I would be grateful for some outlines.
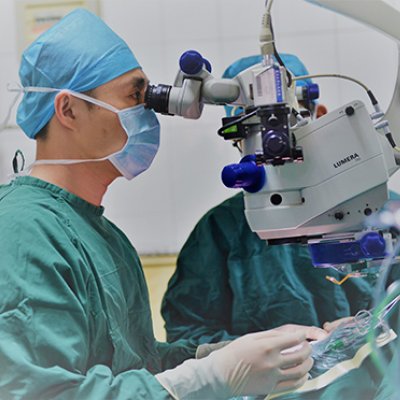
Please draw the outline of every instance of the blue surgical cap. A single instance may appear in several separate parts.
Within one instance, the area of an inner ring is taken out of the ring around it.
[[[224,78],[233,78],[246,69],[254,65],[262,62],[262,55],[254,55],[252,56],[244,57],[232,63],[224,72],[222,76]],[[280,56],[285,66],[293,75],[297,76],[310,75],[307,69],[297,56],[291,54],[281,53],[280,52]],[[312,80],[309,79],[302,80],[296,81],[297,86],[304,86],[312,84]],[[232,108],[231,106],[225,106],[226,111],[229,116]]]
[[[23,53],[19,73],[22,86],[45,87],[60,89],[68,89],[79,92],[84,92],[95,88],[108,82],[129,71],[140,67],[139,63],[125,42],[115,33],[99,18],[87,10],[81,9],[76,9],[62,19],[55,25],[36,39]],[[37,133],[48,123],[54,114],[54,100],[57,93],[50,93],[26,92],[19,106],[17,114],[17,123],[30,138],[34,138]]]

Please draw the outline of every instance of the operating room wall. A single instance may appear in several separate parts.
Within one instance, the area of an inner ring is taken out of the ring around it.
[[[160,151],[151,169],[131,182],[120,179],[113,184],[105,199],[106,215],[124,230],[140,253],[172,253],[178,251],[198,219],[212,206],[235,193],[223,187],[220,181],[220,170],[227,164],[239,160],[239,153],[216,135],[223,112],[223,108],[207,106],[202,117],[197,121],[184,120],[178,117],[160,117],[162,130]],[[264,0],[137,0],[102,0],[101,5],[103,19],[132,47],[152,83],[172,83],[177,70],[180,53],[188,49],[196,49],[211,61],[215,75],[221,75],[226,66],[237,58],[257,53],[258,47],[257,41]],[[395,45],[387,38],[357,23],[300,0],[276,0],[272,10],[278,51],[298,54],[312,73],[344,73],[359,78],[373,89],[385,109],[388,105],[393,91],[397,61]],[[17,34],[21,21],[16,21],[15,0],[0,0],[0,120],[6,113],[14,96],[6,91],[6,83],[18,80],[18,65]],[[10,129],[0,135],[0,181],[5,182],[11,172],[11,160],[16,148],[23,149],[28,163],[34,158],[34,142],[30,141],[17,129]],[[331,109],[355,98],[368,101],[363,91],[352,83],[333,80],[321,80],[321,101]],[[400,175],[392,179],[391,187],[400,192]],[[390,1],[397,5],[400,1]]]

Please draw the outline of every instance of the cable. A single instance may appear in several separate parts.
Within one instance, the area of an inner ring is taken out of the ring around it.
[[[307,119],[302,116],[301,113],[294,108],[292,106],[291,111],[294,116],[295,116],[297,123],[293,126],[289,127],[294,130],[301,127],[307,125],[308,122]]]
[[[258,110],[257,109],[251,112],[252,113],[247,114],[240,118],[230,122],[227,124],[221,127],[218,131],[218,135],[224,137],[224,131],[229,128],[238,124],[250,118],[256,114]]]
[[[270,14],[272,6],[274,0],[266,0],[265,3],[265,10],[266,8],[265,12],[269,14]]]
[[[287,85],[290,87],[292,84],[292,76],[286,67],[277,50],[275,43],[275,37],[271,15],[271,11],[273,2],[273,0],[266,0],[265,5],[266,9],[262,20],[262,27],[260,37],[260,41],[262,44],[268,42],[272,45],[273,54],[280,65],[285,69],[287,77]],[[262,55],[266,55],[262,50]]]
[[[297,76],[292,78],[293,81],[308,79],[313,78],[338,78],[348,80],[359,85],[366,91],[369,98],[373,106],[377,112],[381,112],[379,104],[376,98],[369,87],[360,81],[356,79],[346,75],[338,74],[311,74],[309,75]],[[387,121],[382,121],[374,125],[375,129],[383,129],[385,136],[394,150],[400,153],[400,147],[396,144],[390,131],[388,125]]]
[[[368,96],[370,99],[373,106],[376,106],[378,103],[374,95],[369,87],[362,82],[356,79],[346,75],[338,74],[310,74],[308,75],[307,75],[292,77],[293,82],[294,81],[303,80],[313,78],[337,78],[351,81],[359,85],[366,91]]]
[[[263,56],[271,56],[274,50],[273,47],[274,38],[271,29],[271,14],[270,14],[273,2],[273,0],[266,0],[264,13],[262,17],[261,28],[259,38],[261,54]]]
[[[325,276],[326,279],[331,282],[337,285],[341,285],[345,282],[350,278],[361,278],[366,276],[366,275],[359,272],[354,272],[346,275],[339,281],[335,278],[331,276]]]
[[[390,132],[386,134],[385,135],[391,145],[395,150],[399,152],[400,150],[400,149],[396,144],[391,133]]]
[[[365,84],[358,80],[349,76],[340,74],[309,74],[311,75],[307,75],[292,77],[293,81],[302,80],[313,78],[323,78],[327,77],[332,78],[338,78],[348,80],[353,82],[363,87],[367,92],[370,98],[372,103],[375,105],[377,102],[371,91]],[[372,99],[371,97],[372,94]]]
[[[273,45],[274,55],[279,64],[285,69],[287,78],[287,84],[289,88],[291,86],[293,81],[292,79],[292,75],[286,67],[283,61],[280,56],[279,52],[277,50],[275,42],[275,36],[273,27],[272,18],[270,22],[270,27],[273,40],[272,45]]]
[[[232,143],[233,147],[237,148],[239,151],[241,155],[243,152],[241,145],[241,141],[235,140],[237,141],[235,141]]]

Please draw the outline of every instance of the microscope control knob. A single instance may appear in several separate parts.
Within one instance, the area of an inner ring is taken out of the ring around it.
[[[310,102],[319,98],[320,93],[318,84],[313,83],[311,84],[307,84],[303,86],[299,86],[296,90],[296,95],[298,96],[298,100],[307,101],[305,102]]]
[[[270,156],[275,157],[280,156],[288,151],[290,147],[289,140],[287,136],[277,131],[272,130],[266,134],[263,138],[263,147]]]
[[[366,256],[372,257],[380,257],[384,256],[386,245],[386,243],[384,239],[379,233],[375,232],[369,232],[362,237],[360,241],[360,245],[362,250]]]
[[[308,100],[310,101],[318,99],[320,95],[319,86],[318,84],[312,84],[308,85]]]
[[[269,117],[268,122],[272,127],[275,127],[279,125],[279,121],[277,117],[273,114]]]
[[[211,65],[209,61],[203,58],[201,54],[194,50],[189,50],[181,55],[179,62],[180,68],[185,74],[191,75],[195,75],[199,73],[203,68],[204,65],[208,71],[211,72]]]
[[[232,164],[225,167],[222,172],[221,177],[225,186],[229,188],[242,188],[251,193],[258,192],[264,186],[266,179],[266,174],[263,166],[258,166],[255,161],[256,157],[255,155],[249,155],[244,157],[239,164]]]
[[[344,218],[344,213],[340,211],[338,213],[337,211],[334,215],[335,219],[339,220],[343,220]]]

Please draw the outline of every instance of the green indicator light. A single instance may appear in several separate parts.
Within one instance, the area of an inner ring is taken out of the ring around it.
[[[235,125],[233,126],[228,128],[224,130],[224,134],[232,133],[236,133],[238,132],[238,128],[237,125]]]

